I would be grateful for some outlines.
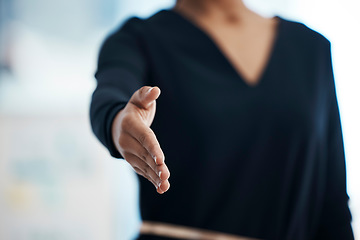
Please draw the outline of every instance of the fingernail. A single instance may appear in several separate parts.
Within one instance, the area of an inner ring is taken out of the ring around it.
[[[159,177],[161,180],[161,177],[162,171],[159,171]]]
[[[157,165],[157,160],[155,155],[154,160]]]
[[[153,87],[151,87],[151,88],[147,90],[146,94],[148,94],[152,91]]]

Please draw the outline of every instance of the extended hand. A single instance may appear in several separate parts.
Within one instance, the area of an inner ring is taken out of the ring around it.
[[[157,87],[153,87],[144,86],[133,94],[127,105],[118,113],[113,122],[112,127],[112,131],[113,141],[117,149],[126,160],[138,174],[146,178],[153,183],[156,188],[158,193],[162,194],[168,190],[170,186],[168,179],[170,175],[170,173],[164,161],[165,158],[155,135],[150,126],[154,118],[156,109],[156,100],[160,94],[160,89]]]

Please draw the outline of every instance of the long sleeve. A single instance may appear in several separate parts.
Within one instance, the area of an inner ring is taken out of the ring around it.
[[[91,121],[94,132],[115,157],[121,157],[112,144],[111,127],[114,116],[127,102],[134,91],[145,85],[155,85],[161,87],[162,95],[157,101],[157,113],[151,126],[168,160],[167,165],[171,172],[171,181],[174,187],[169,193],[159,197],[146,179],[139,176],[141,217],[145,220],[187,226],[260,239],[282,240],[353,240],[346,188],[345,160],[341,126],[331,60],[330,43],[320,34],[301,23],[279,18],[276,41],[272,49],[272,53],[260,82],[257,86],[249,87],[235,70],[210,37],[189,20],[172,10],[163,10],[145,19],[131,19],[118,31],[106,40],[100,52],[98,70],[96,74],[98,85],[93,96],[91,108]]]
[[[97,86],[93,94],[90,109],[90,118],[93,131],[97,137],[108,150],[112,156],[118,158],[122,157],[115,147],[112,141],[111,128],[112,122],[116,115],[126,104],[135,91],[144,85],[144,80],[147,69],[145,58],[141,46],[141,41],[138,34],[141,24],[141,20],[137,18],[131,18],[117,31],[108,37],[103,44],[100,51],[97,70],[95,76],[97,80]]]
[[[329,85],[328,97],[329,105],[328,132],[327,137],[328,145],[327,172],[325,196],[321,219],[320,227],[317,239],[352,240],[354,238],[351,226],[351,216],[348,204],[348,200],[349,198],[346,191],[346,171],[344,150],[341,124],[335,86],[330,49],[330,42],[326,42],[328,43],[326,55],[326,72],[327,70],[326,78],[330,80]]]

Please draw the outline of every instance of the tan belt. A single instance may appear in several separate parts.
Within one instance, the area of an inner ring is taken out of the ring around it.
[[[200,229],[189,227],[183,226],[164,223],[145,221],[143,221],[140,231],[141,234],[148,235],[153,235],[161,237],[165,237],[177,239],[205,240],[254,240],[256,239],[227,234],[218,232]]]

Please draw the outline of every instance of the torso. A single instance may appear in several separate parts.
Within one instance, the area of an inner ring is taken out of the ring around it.
[[[313,239],[318,227],[318,221],[323,205],[328,153],[328,93],[332,75],[326,39],[300,24],[281,19],[276,44],[272,51],[271,60],[261,78],[261,83],[252,88],[245,85],[208,38],[187,21],[172,11],[161,11],[147,20],[133,19],[112,39],[108,46],[119,46],[116,51],[108,52],[110,62],[103,61],[100,65],[104,72],[108,70],[118,70],[119,74],[113,74],[111,84],[125,92],[116,91],[116,96],[123,100],[132,95],[126,93],[126,89],[137,89],[144,85],[159,86],[163,92],[157,101],[156,117],[151,127],[157,137],[166,156],[166,161],[171,173],[172,189],[160,197],[146,179],[140,178],[140,193],[141,215],[144,220],[164,222],[263,239],[289,239],[294,240]],[[249,78],[253,75],[254,80],[260,73],[255,71],[266,56],[265,52],[272,49],[270,23],[257,24],[242,28],[233,26],[212,24],[206,31],[217,42],[217,46],[233,58],[233,62],[244,68]],[[140,70],[145,71],[144,80],[140,78]],[[103,81],[106,89],[109,79],[104,77]],[[255,55],[253,64],[248,60]],[[115,61],[117,69],[110,65]],[[229,46],[228,50],[221,46]]]

